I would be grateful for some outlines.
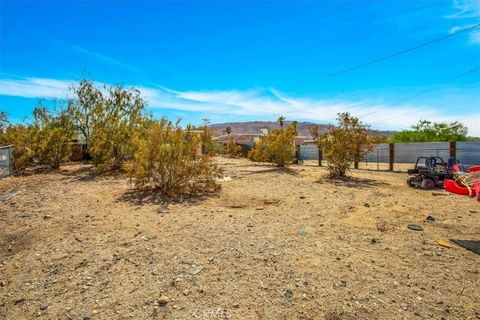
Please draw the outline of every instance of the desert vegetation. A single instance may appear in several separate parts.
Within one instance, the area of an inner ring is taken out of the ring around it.
[[[268,133],[260,138],[253,149],[250,151],[248,156],[250,160],[260,162],[271,162],[275,164],[279,167],[283,167],[294,160],[295,152],[295,147],[294,140],[297,135],[296,126],[296,121],[284,128],[285,119],[282,115],[278,121],[280,125],[280,128],[274,128],[268,131]]]
[[[335,178],[344,177],[353,163],[357,163],[369,153],[379,141],[379,137],[370,131],[368,126],[364,125],[359,119],[354,117],[348,113],[339,113],[337,120],[338,122],[336,126],[330,125],[324,134],[319,133],[318,127],[313,127],[311,133],[318,146],[322,149],[324,158],[327,160],[327,166],[330,176]]]
[[[195,133],[189,125],[185,130],[179,126],[178,122],[174,124],[165,118],[151,124],[142,131],[137,131],[132,141],[133,153],[132,158],[125,165],[126,170],[136,186],[141,188],[150,187],[156,188],[164,195],[172,197],[185,194],[194,195],[217,191],[219,186],[214,179],[220,177],[220,171],[210,155],[202,153],[202,133]]]
[[[456,121],[452,122],[433,122],[426,120],[422,120],[412,126],[410,130],[404,130],[394,133],[388,140],[389,142],[394,143],[419,142],[433,142],[456,141],[460,141],[477,140],[478,138],[467,137],[468,130],[466,126],[460,122]]]
[[[34,123],[17,125],[9,124],[8,119],[3,114],[0,141],[4,145],[14,145],[13,154],[13,164],[15,172],[20,174],[31,165],[46,165],[54,169],[59,169],[61,164],[68,161],[72,152],[72,143],[76,138],[84,143],[86,153],[90,156],[97,175],[113,171],[127,171],[134,185],[140,188],[150,187],[159,190],[162,195],[171,196],[216,191],[219,187],[215,180],[219,175],[219,171],[212,159],[216,149],[211,132],[206,124],[196,130],[191,126],[184,128],[165,119],[155,120],[145,110],[146,103],[137,89],[118,86],[106,87],[97,87],[92,81],[82,80],[78,85],[73,87],[74,98],[68,101],[68,107],[56,113],[52,113],[42,106],[37,107],[33,113]]]

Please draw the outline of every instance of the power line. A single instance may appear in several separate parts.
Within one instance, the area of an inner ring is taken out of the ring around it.
[[[406,49],[401,50],[385,56],[371,60],[367,62],[354,66],[332,73],[326,75],[322,78],[330,78],[342,74],[373,64],[404,54],[423,47],[445,40],[458,35],[475,29],[480,27],[480,24],[476,24],[476,25],[466,28],[460,30],[429,41]]]
[[[455,36],[478,28],[480,27],[480,24],[476,24],[476,25],[466,28],[460,30],[429,41],[409,48],[398,51],[383,57],[378,58],[362,64],[358,65],[333,73],[327,75],[322,78],[328,78],[332,77],[367,66],[373,64],[383,61],[396,56],[404,54],[409,52],[429,45]],[[278,116],[289,114],[305,111],[311,109],[311,107],[305,108],[282,113]],[[360,118],[376,113],[376,111],[368,113],[358,118]],[[402,103],[415,97],[408,97],[407,100],[399,102]],[[464,75],[469,74],[476,71],[471,70]],[[417,94],[420,95],[424,94],[428,92],[426,92]],[[464,76],[463,75],[458,76]]]
[[[405,102],[435,90],[442,86],[443,85],[450,83],[470,74],[473,73],[480,71],[480,67],[476,67],[453,78],[449,80],[442,84],[439,84],[433,87],[419,92],[398,102],[393,105],[399,105]]]
[[[451,83],[466,76],[476,72],[480,71],[480,67],[476,67],[472,69],[458,75],[452,78],[441,84],[438,84],[432,87],[419,92],[403,99],[391,105],[392,106],[396,106],[404,103],[405,102],[433,91],[443,86],[443,85]],[[384,118],[378,119],[376,121],[369,123],[371,124],[380,122],[385,120],[389,118],[390,117]],[[415,110],[415,111],[401,115],[399,116],[403,117],[419,112]],[[358,118],[360,119],[368,115],[369,115],[380,112],[378,110],[367,114],[360,117]]]

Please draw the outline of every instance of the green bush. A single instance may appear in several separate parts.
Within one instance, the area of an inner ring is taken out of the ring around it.
[[[0,136],[0,145],[13,145],[12,156],[12,161],[13,169],[15,173],[21,173],[31,164],[34,154],[32,147],[31,140],[31,127],[23,125],[8,125],[2,132]]]
[[[120,87],[110,88],[109,94],[102,103],[97,104],[94,114],[95,119],[90,136],[88,151],[92,158],[93,163],[98,172],[102,172],[121,169],[124,162],[132,157],[133,151],[132,139],[136,132],[140,130],[151,121],[143,114],[145,103],[138,90],[127,90]]]
[[[72,153],[72,142],[75,132],[72,126],[69,118],[64,112],[56,116],[49,114],[45,108],[36,108],[34,111],[34,115],[35,121],[31,129],[30,137],[33,150],[34,150],[34,157],[38,159],[41,164],[45,164],[50,166],[54,169],[58,169],[61,163],[69,160]]]
[[[283,128],[283,122],[281,127],[272,129],[256,143],[253,149],[250,151],[248,156],[250,160],[262,162],[270,162],[275,163],[278,167],[283,167],[287,164],[293,161],[295,154],[295,147],[294,140],[297,135],[295,123],[290,124],[287,128]]]
[[[329,126],[326,132],[322,134],[318,131],[318,127],[314,127],[311,132],[314,139],[323,151],[323,156],[327,161],[327,168],[331,177],[337,178],[345,176],[350,167],[355,161],[359,161],[365,157],[372,150],[379,139],[377,135],[369,131],[369,128],[356,118],[347,113],[340,113],[337,118],[338,122],[337,126]]]

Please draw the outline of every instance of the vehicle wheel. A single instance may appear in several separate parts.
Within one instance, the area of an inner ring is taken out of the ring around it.
[[[435,182],[431,179],[423,179],[422,182],[422,188],[425,190],[430,190],[435,188]]]
[[[416,178],[414,177],[409,177],[408,179],[407,177],[407,182],[408,186],[413,187],[417,186],[415,184],[415,182]]]

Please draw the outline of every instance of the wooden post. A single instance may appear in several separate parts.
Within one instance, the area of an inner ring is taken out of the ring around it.
[[[319,145],[318,148],[318,164],[321,168],[322,165],[323,155],[322,149]]]
[[[300,164],[300,145],[295,145],[295,158],[296,164]]]
[[[389,170],[392,171],[393,171],[394,163],[394,145],[393,143],[389,143]]]
[[[456,141],[450,141],[449,144],[449,156],[455,158],[456,158]]]

